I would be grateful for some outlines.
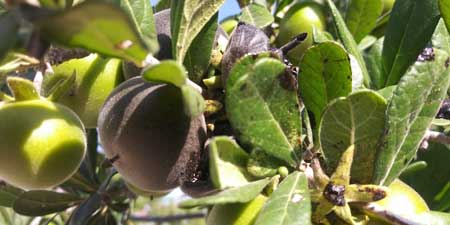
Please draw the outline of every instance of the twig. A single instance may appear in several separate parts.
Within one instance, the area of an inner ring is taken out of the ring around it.
[[[206,215],[206,213],[193,213],[191,214],[185,214],[166,216],[153,216],[147,217],[131,215],[129,218],[129,220],[146,222],[154,222],[158,223],[167,222],[171,222],[175,221],[193,219],[200,218],[204,218]]]

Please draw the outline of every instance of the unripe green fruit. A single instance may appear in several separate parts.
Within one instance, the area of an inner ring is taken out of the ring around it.
[[[113,165],[127,182],[141,189],[151,192],[165,192],[177,187],[190,176],[192,171],[196,171],[206,137],[206,128],[203,115],[191,120],[184,112],[181,90],[177,87],[165,84],[154,84],[145,82],[138,76],[123,83],[115,89],[103,106],[99,118],[99,131],[100,139],[107,157],[113,160]]]
[[[147,191],[140,189],[137,187],[129,183],[125,182],[126,185],[129,190],[135,194],[141,196],[154,198],[157,197],[162,197],[170,193],[170,191],[155,192]]]
[[[409,219],[415,215],[425,212],[430,211],[426,203],[418,193],[412,188],[400,180],[396,179],[394,182],[389,185],[390,192],[387,197],[377,202],[373,203],[379,207],[383,208],[390,212],[403,217]],[[370,220],[369,225],[382,225],[389,224],[375,217]]]
[[[53,68],[55,74],[49,74],[45,76],[42,88],[42,95],[47,96],[56,83],[68,78],[75,72],[76,76],[76,81],[72,88],[63,96],[56,101],[71,108],[80,117],[86,128],[93,128],[97,127],[97,121],[99,112],[101,107],[108,96],[123,80],[121,61],[117,59],[106,59],[96,54],[92,54],[87,57],[80,59],[75,59],[67,61]]]
[[[395,0],[383,0],[384,7],[383,12],[385,13],[391,10],[392,9],[395,2]]]
[[[300,3],[293,5],[282,19],[280,23],[279,34],[276,40],[277,47],[281,47],[288,42],[294,37],[302,33],[307,33],[308,35],[307,39],[298,46],[289,52],[287,56],[291,63],[296,65],[300,62],[303,55],[307,48],[309,48],[313,43],[313,30],[314,28],[320,31],[326,30],[326,22],[324,13],[322,9],[321,5],[311,2],[307,2],[303,3]]]
[[[0,178],[10,184],[25,189],[42,189],[51,188],[62,183],[73,175],[77,170],[86,152],[86,139],[83,125],[77,115],[68,108],[62,105],[43,99],[32,100],[13,102],[0,102]]]
[[[208,225],[253,225],[256,219],[259,212],[264,205],[268,198],[263,195],[259,195],[253,200],[247,203],[226,204],[222,205],[215,205],[212,209],[207,218],[206,223]]]
[[[237,25],[238,23],[238,21],[233,18],[229,19],[228,19],[224,21],[222,21],[220,25],[225,32],[229,35],[230,35]]]

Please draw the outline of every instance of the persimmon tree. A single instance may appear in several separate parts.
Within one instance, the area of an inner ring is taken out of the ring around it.
[[[450,0],[303,0],[239,0],[240,13],[218,21],[218,12],[225,0],[161,0],[153,7],[148,0],[20,0],[0,0],[0,211],[4,224],[134,224],[138,221],[166,222],[204,216],[207,225],[385,224],[426,225],[450,224],[450,135],[450,107],[448,90],[450,83]],[[178,187],[190,198],[179,203],[179,209],[206,209],[207,214],[176,215],[165,218],[137,216],[132,206],[137,196],[147,196],[149,201],[166,195]],[[30,217],[29,221],[15,221],[16,214]]]

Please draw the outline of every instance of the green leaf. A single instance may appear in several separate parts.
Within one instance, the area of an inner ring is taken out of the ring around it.
[[[5,207],[12,207],[14,202],[19,196],[21,194],[25,191],[24,190],[5,184],[0,184],[0,206]]]
[[[319,122],[322,114],[328,103],[339,97],[344,97],[352,92],[352,74],[349,56],[345,50],[338,43],[332,42],[323,42],[308,49],[305,53],[301,62],[301,67],[298,79],[300,94],[304,103],[306,108],[314,114],[314,121]]]
[[[147,56],[148,52],[133,24],[125,13],[121,9],[110,3],[98,1],[86,1],[75,6],[65,11],[55,11],[49,14],[47,10],[39,13],[40,9],[34,8],[29,13],[40,14],[31,19],[34,24],[40,29],[41,33],[48,40],[70,47],[80,47],[109,56],[116,57],[132,61],[138,65],[142,65]]]
[[[211,54],[213,47],[217,29],[218,29],[218,14],[215,14],[210,20],[203,28],[197,36],[192,42],[191,46],[187,52],[184,61],[185,66],[188,71],[188,75],[191,80],[198,84],[201,83],[203,77],[206,73],[210,64]]]
[[[450,172],[450,168],[448,165],[448,159],[450,159],[450,146],[431,142],[426,151],[419,151],[417,155],[418,160],[425,161],[428,167],[414,173],[402,174],[401,178],[404,181],[420,194],[423,199],[425,200],[432,210],[444,210],[439,208],[444,203],[441,198],[436,197],[450,181],[449,176]]]
[[[60,9],[65,7],[66,1],[64,0],[39,0],[39,3],[41,7],[52,8],[56,9],[60,8]]]
[[[249,59],[239,61],[230,74],[226,90],[226,107],[228,116],[231,124],[240,140],[245,148],[250,149],[259,148],[274,157],[284,161],[294,168],[298,161],[296,154],[300,147],[301,125],[299,103],[296,90],[296,83],[291,74],[286,70],[286,66],[278,60],[270,58],[262,58],[257,60],[254,64],[247,64],[253,60]]]
[[[387,111],[386,125],[382,141],[376,161],[374,180],[375,184],[389,185],[401,172],[405,168],[415,155],[422,139],[433,120],[440,106],[441,102],[444,98],[449,85],[450,71],[448,68],[448,55],[443,51],[435,49],[435,58],[431,61],[421,62],[417,62],[400,81],[389,105]]]
[[[7,83],[10,90],[13,94],[15,101],[22,101],[40,99],[40,98],[39,94],[31,81],[24,78],[13,76],[9,76],[7,79]]]
[[[175,59],[179,62],[183,62],[185,58],[186,54],[194,39],[200,32],[207,23],[218,11],[221,6],[226,0],[180,0],[178,1],[171,1],[171,23],[172,49]]]
[[[179,207],[184,208],[202,207],[219,204],[238,203],[245,203],[250,201],[257,197],[262,191],[271,181],[271,179],[267,178],[257,181],[253,182],[243,186],[231,188],[225,190],[213,195],[195,199],[191,199],[184,201],[179,204]]]
[[[331,12],[332,17],[337,31],[337,35],[348,52],[355,57],[358,62],[363,73],[364,81],[364,85],[367,87],[371,87],[371,82],[365,63],[361,53],[358,48],[357,43],[348,29],[341,15],[332,0],[327,0],[327,4]]]
[[[51,191],[37,190],[35,191],[30,191],[22,193],[14,203],[13,208],[16,212],[23,215],[32,216],[43,216],[49,214],[63,211],[78,204],[83,201],[78,196],[66,193],[60,193]]]
[[[375,36],[369,35],[367,36],[366,36],[359,42],[358,47],[359,50],[362,51],[362,52],[371,47],[376,43],[378,39]]]
[[[12,13],[6,13],[2,15],[0,15],[0,60],[4,59],[3,58],[11,48],[15,45],[17,38],[17,33],[19,28],[19,24],[16,19]]]
[[[382,96],[389,102],[391,99],[397,87],[397,85],[392,85],[394,86],[389,86],[379,90],[377,92]]]
[[[346,20],[347,25],[349,30],[352,34],[356,42],[358,43],[375,28],[378,17],[382,14],[384,4],[382,0],[352,0],[347,11]]]
[[[431,40],[432,44],[433,47],[436,48],[440,49],[444,51],[448,54],[450,55],[450,36],[449,32],[446,28],[443,20],[441,19],[438,24],[434,33]]]
[[[386,79],[385,74],[383,70],[382,57],[382,51],[384,39],[382,38],[377,41],[367,53],[364,57],[366,62],[367,68],[372,81],[372,88],[375,89],[381,89],[386,86],[385,85]]]
[[[229,137],[223,136],[216,136],[210,141],[209,146],[209,165],[210,177],[213,183],[214,187],[218,189],[222,189],[230,187],[235,187],[244,185],[248,183],[250,176],[246,170],[247,163],[249,156],[236,142]]]
[[[184,67],[175,61],[171,60],[165,60],[158,64],[149,67],[149,68],[142,72],[142,76],[144,80],[148,82],[165,83],[174,85],[178,87],[181,87],[186,84],[187,80],[186,71]]]
[[[441,14],[444,20],[448,30],[450,33],[450,2],[446,0],[439,0],[439,6]]]
[[[199,91],[191,86],[191,85],[186,84],[181,86],[181,89],[183,98],[184,110],[186,114],[192,118],[195,118],[199,116],[204,112],[206,105],[205,106],[205,101],[203,97],[199,92]]]
[[[265,6],[259,4],[253,3],[249,5],[242,9],[242,14],[239,20],[248,24],[251,24],[257,27],[262,28],[266,27],[274,22],[274,18],[272,15]]]
[[[149,0],[120,0],[119,3],[120,6],[129,17],[134,25],[140,37],[145,43],[148,48],[149,48],[151,52],[157,52],[158,50],[157,32],[156,31],[155,24],[153,16],[153,10]]]
[[[305,174],[300,172],[294,172],[284,179],[278,187],[272,194],[258,216],[255,222],[255,225],[271,225],[275,224],[280,225],[307,225],[311,224],[311,203],[307,178]]]
[[[387,78],[385,86],[396,85],[401,78],[412,64],[416,61],[417,56],[421,53],[424,48],[429,41],[439,20],[438,0],[431,0],[427,1],[419,0],[404,0],[395,2],[386,30],[383,51],[383,60],[384,72]]]
[[[283,161],[268,154],[264,151],[258,148],[256,148],[251,150],[250,157],[247,164],[247,171],[252,175],[255,177],[262,178],[274,176],[280,171],[277,170],[281,167],[285,167],[286,163]]]
[[[156,11],[154,12],[159,12],[165,9],[169,9],[171,5],[171,0],[158,0],[157,5],[156,3],[155,9]]]
[[[342,154],[349,146],[354,145],[355,149],[354,158],[351,170],[351,175],[353,183],[368,184],[372,180],[373,162],[376,156],[378,142],[383,133],[385,113],[386,109],[386,100],[381,96],[375,92],[370,90],[364,90],[352,94],[346,98],[339,98],[330,103],[324,113],[320,124],[319,139],[326,165],[326,170],[327,174],[332,174],[337,167]]]

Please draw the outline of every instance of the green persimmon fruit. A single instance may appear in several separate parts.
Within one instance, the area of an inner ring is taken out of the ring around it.
[[[60,104],[43,99],[37,99],[35,100],[30,100],[7,102],[0,102],[0,178],[10,184],[25,189],[42,189],[51,188],[62,183],[73,175],[77,170],[85,154],[87,142],[83,125],[77,115],[68,108]]]
[[[395,2],[395,0],[383,0],[384,8],[383,7],[383,12],[385,13],[391,10],[392,9]]]
[[[316,29],[322,31],[326,30],[326,21],[324,12],[321,5],[317,3],[311,2],[304,2],[302,3],[298,3],[292,6],[281,20],[279,30],[279,34],[276,40],[277,47],[281,47],[288,42],[294,37],[302,33],[307,33],[308,35],[307,39],[298,46],[289,52],[287,56],[291,63],[297,65],[300,61],[306,49],[310,47],[313,43],[313,29]]]
[[[263,195],[259,195],[253,200],[249,202],[245,203],[226,204],[220,205],[215,205],[211,210],[207,217],[206,222],[207,225],[253,225],[260,211],[264,205],[268,198]]]
[[[154,192],[143,190],[127,182],[125,182],[126,185],[129,190],[135,194],[139,196],[155,198],[156,197],[162,197],[170,193],[170,191]]]
[[[66,94],[56,101],[67,106],[77,113],[84,124],[86,128],[93,128],[97,127],[97,120],[100,109],[109,94],[123,81],[123,77],[121,63],[120,59],[103,58],[95,53],[80,59],[73,59],[53,67],[54,74],[45,74],[41,92],[42,96],[47,96],[55,85],[63,80],[69,78],[74,72],[77,76],[74,84]]]
[[[126,181],[140,189],[150,192],[165,192],[177,187],[184,181],[190,179],[190,175],[197,169],[206,138],[206,127],[203,115],[192,119],[185,114],[183,108],[183,97],[180,88],[167,84],[157,84],[144,82],[140,76],[130,79],[118,86],[108,98],[101,110],[98,123],[100,140],[107,158],[113,160],[113,165]]]
[[[221,27],[229,36],[235,28],[237,26],[238,22],[236,19],[232,18],[224,20],[220,24]]]
[[[429,209],[426,203],[422,197],[412,188],[400,180],[397,179],[388,186],[390,190],[387,197],[379,201],[372,203],[379,207],[384,209],[392,213],[409,219],[413,217],[418,214],[429,211]],[[383,225],[388,224],[381,220],[381,218],[372,217],[368,225]]]

